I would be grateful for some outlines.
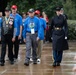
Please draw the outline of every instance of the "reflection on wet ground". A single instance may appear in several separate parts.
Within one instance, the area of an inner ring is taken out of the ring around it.
[[[41,63],[39,63],[36,65],[35,65],[31,62],[32,63],[28,66],[30,67],[28,67],[24,65],[25,55],[25,45],[20,45],[20,49],[18,61],[17,62],[16,61],[14,65],[10,65],[8,61],[6,61],[5,66],[1,67],[0,65],[0,75],[76,75],[76,72],[73,72],[72,70],[75,65],[76,67],[76,60],[75,62],[74,57],[76,54],[76,42],[69,42],[69,46],[70,46],[69,50],[65,51],[64,52],[63,56],[63,60],[60,67],[53,68],[52,65],[53,61],[52,56],[52,47],[51,43],[45,44],[44,43],[44,47],[42,53]]]

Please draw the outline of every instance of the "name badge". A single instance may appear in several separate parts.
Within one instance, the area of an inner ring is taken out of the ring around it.
[[[31,34],[35,34],[35,30],[33,29],[31,29]]]

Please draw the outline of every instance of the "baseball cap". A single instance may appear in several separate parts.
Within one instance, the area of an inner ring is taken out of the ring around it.
[[[28,12],[30,13],[33,13],[34,11],[34,9],[32,8],[31,9],[30,8]]]
[[[39,12],[41,11],[37,10],[36,9],[35,14],[39,14],[38,15],[41,13]]]
[[[7,7],[6,6],[5,11],[9,11],[11,10]]]
[[[13,9],[17,9],[17,6],[16,5],[12,5],[11,9],[12,8]]]
[[[62,7],[61,10],[64,10]]]

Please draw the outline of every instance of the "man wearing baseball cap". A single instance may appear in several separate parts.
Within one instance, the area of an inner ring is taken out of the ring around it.
[[[1,28],[2,20],[2,12],[0,10],[0,26]],[[1,30],[0,28],[0,32],[1,34]],[[1,36],[0,39],[1,41]]]
[[[40,12],[41,11],[37,10],[36,9],[35,14],[39,19],[40,23],[40,32],[39,30],[40,35],[40,37],[39,35],[40,40],[38,40],[38,44],[37,57],[37,61],[40,62],[41,60],[41,53],[43,44],[44,36],[44,32],[46,28],[46,21],[42,18],[40,18]]]
[[[13,43],[15,36],[15,32],[16,34],[15,29],[15,23],[13,17],[10,16],[10,10],[7,6],[5,9],[5,15],[2,19],[1,26],[0,27],[1,33],[0,31],[0,36],[2,44],[1,55],[1,64],[0,65],[3,66],[4,66],[5,60],[6,48],[6,44],[8,44],[8,54],[10,55],[8,55],[10,62],[10,64],[14,64],[13,51]]]
[[[36,55],[37,42],[39,39],[39,34],[40,24],[39,19],[35,16],[34,15],[35,13],[33,8],[31,8],[30,10],[29,8],[28,14],[29,14],[27,18],[26,19],[25,23],[24,24],[24,28],[23,33],[24,43],[26,40],[26,56],[24,65],[29,66],[29,64],[31,53],[31,47],[32,49],[32,53],[33,51],[32,56],[33,60],[33,64],[37,64],[37,53]]]
[[[62,6],[60,12],[61,12],[61,16],[62,14],[67,21],[68,17],[64,12],[64,8]]]
[[[17,6],[16,5],[12,5],[11,9],[12,13],[10,15],[11,17],[12,15],[15,20],[16,25],[15,23],[16,27],[16,29],[17,31],[15,40],[14,45],[14,59],[15,61],[18,57],[19,47],[19,43],[21,38],[22,32],[22,18],[17,12]]]

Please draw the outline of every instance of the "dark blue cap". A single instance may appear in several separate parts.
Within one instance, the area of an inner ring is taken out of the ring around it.
[[[33,13],[34,11],[34,9],[32,8],[31,9],[30,8],[28,12],[30,13]]]

